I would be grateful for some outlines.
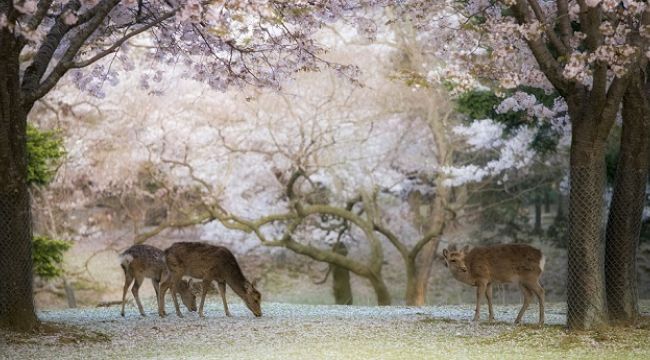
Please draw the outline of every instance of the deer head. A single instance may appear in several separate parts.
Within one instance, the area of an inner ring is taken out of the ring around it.
[[[197,311],[196,296],[192,290],[192,281],[181,280],[178,286],[178,289],[180,293],[182,301],[189,311]]]
[[[262,316],[261,305],[261,296],[260,292],[255,289],[255,285],[256,281],[253,281],[253,283],[246,282],[244,286],[245,294],[243,298],[247,307],[251,310],[256,317]]]
[[[465,262],[465,257],[469,250],[469,245],[467,245],[460,250],[457,250],[455,244],[446,249],[443,250],[443,254],[445,261],[445,266],[449,268],[453,272],[467,272],[467,266]]]

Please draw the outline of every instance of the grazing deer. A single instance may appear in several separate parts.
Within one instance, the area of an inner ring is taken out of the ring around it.
[[[156,298],[158,302],[160,290],[159,284],[161,280],[168,272],[167,266],[164,261],[164,252],[157,248],[147,245],[135,245],[122,252],[119,257],[121,266],[125,275],[125,282],[123,290],[123,294],[121,310],[121,316],[125,316],[125,303],[127,291],[131,284],[135,279],[135,283],[132,288],[132,292],[137,304],[140,314],[145,317],[144,310],[139,298],[138,291],[145,277],[150,278],[156,293]],[[178,287],[183,302],[190,311],[196,311],[196,297],[191,291],[191,284],[183,280]],[[164,291],[161,295],[164,297]]]
[[[502,244],[483,247],[476,247],[470,250],[468,245],[457,251],[455,246],[443,250],[443,255],[447,266],[456,279],[469,285],[477,287],[475,313],[473,321],[477,322],[480,317],[480,301],[484,293],[488,302],[490,323],[495,320],[492,307],[492,283],[518,283],[524,295],[523,305],[514,323],[519,324],[525,311],[528,307],[533,294],[535,294],[539,302],[539,326],[544,325],[544,290],[539,283],[539,279],[544,269],[545,257],[539,249],[523,244]]]
[[[193,278],[202,279],[202,294],[199,309],[199,316],[204,318],[203,309],[206,294],[212,282],[217,281],[226,316],[231,316],[227,305],[225,293],[227,284],[241,298],[254,315],[258,317],[262,315],[261,308],[261,294],[255,289],[254,284],[249,282],[243,274],[240,267],[231,251],[225,247],[196,242],[178,242],[165,250],[165,260],[170,271],[169,276],[161,283],[161,290],[171,287],[172,297],[177,315],[182,318],[175,294],[183,276],[189,276]],[[164,317],[164,298],[159,298],[159,315]]]

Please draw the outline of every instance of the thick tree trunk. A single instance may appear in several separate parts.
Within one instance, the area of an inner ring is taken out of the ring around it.
[[[386,306],[391,305],[392,299],[391,301],[391,296],[381,276],[374,277],[370,276],[369,279],[372,285],[377,297],[377,305],[382,306]]]
[[[605,140],[595,135],[595,129],[580,129],[576,131],[577,120],[573,122],[574,127],[571,151],[570,167],[569,228],[568,258],[567,309],[567,323],[570,329],[574,330],[594,328],[606,323],[603,260],[604,226],[604,202],[605,168],[604,154]],[[583,121],[579,123],[595,128],[594,124]]]
[[[638,298],[636,268],[636,256],[644,206],[650,156],[650,123],[641,85],[640,75],[634,77],[623,101],[623,123],[619,155],[613,194],[608,220],[606,235],[605,272],[608,316],[611,322],[621,325],[633,324],[638,318]]]
[[[406,288],[405,299],[406,305],[411,306],[415,306],[415,300],[417,291],[416,278],[416,272],[417,274],[415,260],[416,259],[408,258],[405,260],[406,270]]]
[[[415,291],[413,295],[413,298],[407,299],[407,305],[420,306],[425,305],[426,299],[426,295],[428,288],[428,281],[430,277],[432,267],[439,241],[436,238],[431,240],[428,244],[424,246],[419,256],[420,260],[417,264],[415,282]]]
[[[435,237],[425,245],[415,259],[414,269],[414,275],[409,278],[407,269],[407,285],[406,304],[410,306],[423,306],[426,302],[426,295],[428,288],[428,283],[439,242],[439,237]],[[436,231],[440,234],[444,228],[445,216],[445,212],[443,199],[448,196],[447,189],[439,189],[433,204],[430,231]],[[414,265],[406,265],[408,267]]]
[[[334,264],[329,264],[332,268],[333,292],[336,304],[343,305],[353,305],[353,300],[352,291],[350,281],[350,271],[347,269]],[[333,247],[333,251],[344,256],[347,256],[348,252],[347,248],[344,243],[338,242]]]
[[[31,330],[37,323],[33,298],[32,257],[32,241],[30,203],[27,180],[26,135],[26,113],[21,102],[19,76],[19,56],[21,45],[14,35],[8,32],[6,28],[0,29],[0,280],[0,327],[12,330]]]

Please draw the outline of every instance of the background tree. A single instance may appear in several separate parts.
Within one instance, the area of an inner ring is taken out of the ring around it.
[[[323,22],[338,18],[362,7],[360,3],[245,1],[203,3],[197,0],[177,2],[100,0],[66,1],[3,0],[0,4],[0,168],[5,169],[0,176],[0,211],[2,215],[0,238],[0,274],[5,280],[0,288],[0,326],[11,329],[31,329],[37,321],[34,309],[31,278],[31,220],[27,187],[26,119],[35,102],[53,89],[65,74],[72,70],[78,86],[99,96],[103,95],[104,81],[114,82],[118,80],[116,68],[100,64],[87,71],[88,67],[109,55],[113,55],[128,68],[130,62],[125,43],[136,35],[151,31],[155,34],[147,39],[154,50],[149,53],[153,60],[150,72],[152,81],[160,81],[163,73],[154,66],[181,60],[192,77],[218,89],[234,85],[277,86],[281,78],[298,70],[314,70],[326,64],[316,57],[322,50],[310,36]],[[141,82],[143,87],[152,86],[146,73]],[[337,71],[348,73],[349,68],[338,66]]]

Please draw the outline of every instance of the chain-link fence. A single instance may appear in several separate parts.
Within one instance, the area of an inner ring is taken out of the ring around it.
[[[8,193],[0,194],[0,279],[0,321],[5,327],[30,329],[36,318],[34,312],[33,296],[32,257],[32,240],[31,217],[29,209],[29,196],[27,191],[21,192],[17,191]]]
[[[611,195],[611,200],[605,198],[602,193],[605,177],[603,168],[596,166],[571,170],[570,221],[568,252],[567,311],[567,324],[571,329],[590,328],[609,323],[631,323],[635,321],[639,313],[636,263],[641,225],[641,218],[645,204],[645,193],[647,172],[643,171],[619,175]]]
[[[605,267],[606,295],[610,322],[634,323],[639,312],[638,302],[637,271],[637,251],[639,247],[639,238],[642,223],[641,219],[645,205],[645,193],[647,181],[647,170],[629,171],[617,177],[617,183],[613,193],[609,213],[606,236],[605,257]]]
[[[606,322],[605,312],[606,308],[605,299],[604,268],[604,211],[605,203],[601,190],[604,185],[604,166],[588,167],[571,170],[571,184],[569,218],[568,266],[567,293],[567,323],[570,328],[582,328]]]

